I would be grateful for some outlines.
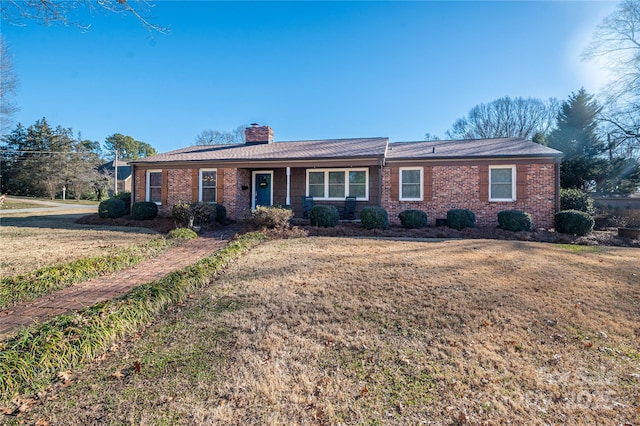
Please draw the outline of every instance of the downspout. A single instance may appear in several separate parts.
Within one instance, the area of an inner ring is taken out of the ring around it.
[[[555,213],[558,213],[560,210],[560,170],[561,160],[558,156],[555,159],[555,198],[554,203],[555,209]]]
[[[132,207],[133,203],[135,200],[135,186],[136,188],[135,181],[135,166],[134,164],[130,164],[131,176],[131,192],[130,207]]]
[[[382,159],[379,159],[379,169],[378,173],[379,185],[378,189],[379,201],[379,206],[383,208],[383,186],[383,176],[384,158],[380,158]]]
[[[285,204],[290,206],[291,205],[290,192],[290,187],[291,169],[288,165],[286,168],[286,200]]]

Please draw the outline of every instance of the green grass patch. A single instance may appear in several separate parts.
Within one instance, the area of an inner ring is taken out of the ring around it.
[[[601,246],[587,246],[583,245],[565,244],[558,244],[559,247],[576,254],[588,253],[593,254],[601,254],[606,250]]]
[[[120,254],[101,256],[81,259],[67,263],[41,268],[30,273],[0,279],[0,310],[5,309],[17,303],[31,300],[53,291],[65,288],[77,283],[133,266],[144,260],[151,258],[176,245],[180,241],[162,238],[156,238],[140,246],[124,250]]]
[[[52,383],[58,372],[75,367],[94,358],[103,353],[115,342],[138,329],[168,307],[183,300],[192,292],[207,285],[213,277],[232,261],[267,238],[261,233],[246,234],[231,242],[225,247],[188,267],[169,274],[160,280],[147,283],[134,288],[122,297],[97,304],[74,314],[58,316],[49,321],[23,329],[17,334],[0,343],[0,402],[7,402],[16,394],[29,394],[45,388]]]
[[[27,201],[15,200],[5,200],[0,206],[0,210],[13,210],[20,209],[35,208],[39,208],[46,207],[41,204],[31,203]]]

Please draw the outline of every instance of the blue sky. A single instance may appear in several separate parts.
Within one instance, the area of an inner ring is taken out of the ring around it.
[[[170,27],[170,33],[150,35],[133,17],[98,13],[81,15],[81,20],[92,25],[86,33],[74,27],[37,25],[13,26],[2,21],[2,34],[10,48],[20,85],[15,101],[21,109],[15,120],[29,126],[44,116],[50,124],[70,127],[87,139],[102,141],[113,133],[124,133],[152,145],[161,152],[190,145],[203,129],[230,130],[238,125],[256,122],[273,126],[276,140],[387,136],[393,141],[422,140],[426,131],[443,137],[456,119],[465,115],[472,106],[504,96],[565,99],[582,86],[596,94],[604,80],[596,65],[580,61],[580,54],[600,20],[616,7],[614,2],[219,2],[208,1],[184,2],[156,1],[152,14],[154,23]]]

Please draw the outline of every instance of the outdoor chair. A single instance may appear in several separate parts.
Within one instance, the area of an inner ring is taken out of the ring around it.
[[[354,196],[347,196],[345,200],[345,205],[343,213],[343,219],[348,220],[355,220],[356,208],[356,197]]]
[[[310,212],[314,205],[314,202],[313,197],[306,196],[302,196],[303,215],[303,219],[309,219]]]

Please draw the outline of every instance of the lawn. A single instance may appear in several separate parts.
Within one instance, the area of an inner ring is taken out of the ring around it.
[[[77,225],[74,221],[82,215],[59,215],[1,218],[0,223],[0,246],[2,250],[2,259],[0,259],[0,276],[5,277],[27,273],[36,269],[83,258],[117,253],[124,248],[135,246],[157,237],[159,234],[148,229],[139,228]]]
[[[63,372],[57,389],[41,395],[39,404],[17,417],[4,417],[8,423],[75,424],[467,424],[637,424],[640,420],[640,270],[638,249],[601,247],[593,248],[510,241],[454,240],[439,242],[407,242],[369,239],[317,237],[270,241],[241,258],[207,288],[173,309],[93,364],[77,371]]]
[[[39,208],[43,207],[42,204],[32,203],[27,200],[17,199],[8,199],[3,202],[0,206],[0,210],[12,210],[32,208]]]

